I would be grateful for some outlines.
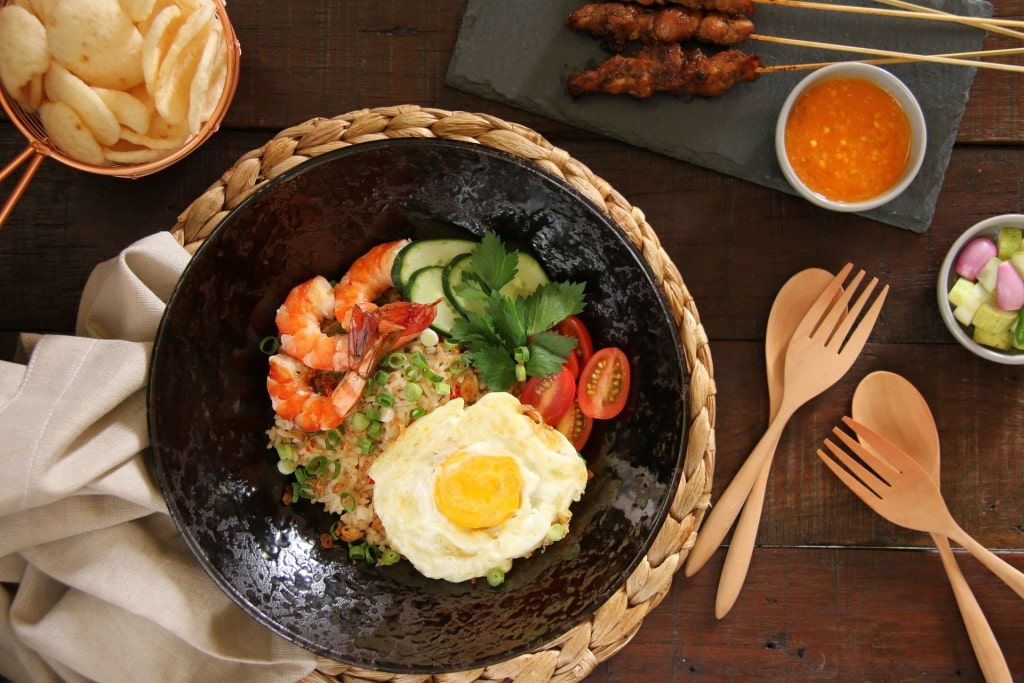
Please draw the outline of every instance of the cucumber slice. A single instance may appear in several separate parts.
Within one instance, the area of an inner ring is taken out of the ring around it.
[[[446,266],[456,255],[468,253],[476,246],[477,242],[468,239],[448,238],[433,238],[413,241],[405,247],[396,255],[392,268],[392,281],[401,295],[408,299],[410,282],[417,271],[427,267]]]
[[[461,315],[445,296],[443,280],[444,267],[436,265],[421,268],[414,273],[408,282],[406,298],[414,303],[431,304],[440,299],[436,309],[436,314],[431,327],[440,334],[450,336],[454,320]]]
[[[486,304],[485,299],[467,298],[458,293],[464,272],[471,270],[471,261],[470,254],[462,254],[454,258],[444,269],[443,281],[445,294],[459,313],[464,316],[470,313],[481,314]],[[530,255],[520,251],[518,255],[518,267],[516,275],[501,289],[501,293],[513,300],[530,295],[540,286],[549,282],[549,278],[543,268],[535,258]]]
[[[501,289],[502,293],[511,298],[525,297],[532,293],[539,287],[550,282],[548,275],[538,261],[531,255],[519,250],[518,257],[518,270],[516,276],[505,286]]]
[[[443,269],[442,282],[445,295],[459,314],[464,317],[471,313],[481,315],[486,305],[486,300],[480,299],[467,298],[459,294],[459,287],[462,282],[463,274],[471,269],[471,254],[458,255]]]

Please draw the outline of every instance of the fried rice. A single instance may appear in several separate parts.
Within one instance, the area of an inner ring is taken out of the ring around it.
[[[457,347],[441,342],[429,345],[416,340],[388,354],[368,382],[360,401],[342,424],[331,430],[306,433],[290,421],[275,415],[274,425],[267,431],[270,448],[277,451],[279,471],[295,478],[283,495],[286,503],[303,499],[322,504],[327,511],[338,515],[338,521],[320,537],[326,546],[338,541],[373,549],[376,557],[381,557],[391,547],[373,505],[373,482],[367,474],[370,465],[412,422],[456,397],[462,397],[469,406],[487,390]]]

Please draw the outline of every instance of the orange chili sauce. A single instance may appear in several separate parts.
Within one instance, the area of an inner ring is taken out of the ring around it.
[[[864,201],[882,194],[898,182],[907,164],[911,143],[911,131],[908,117],[897,101],[890,94],[868,79],[857,77],[838,77],[813,85],[797,99],[792,108],[785,129],[786,153],[795,173],[812,191],[829,199],[844,202]]]

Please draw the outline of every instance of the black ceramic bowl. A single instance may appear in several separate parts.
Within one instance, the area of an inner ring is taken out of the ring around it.
[[[435,140],[395,140],[356,145],[315,159],[268,183],[229,215],[191,260],[168,306],[156,339],[149,385],[149,417],[154,473],[184,540],[215,582],[252,616],[288,640],[333,660],[377,671],[428,673],[467,670],[536,650],[594,613],[622,584],[644,555],[660,526],[678,484],[687,431],[687,377],[677,330],[659,284],[623,232],[579,192],[525,160],[477,145]],[[575,506],[571,534],[547,551],[516,561],[504,584],[495,590],[483,582],[456,584],[424,578],[404,562],[383,568],[351,563],[343,546],[325,550],[317,539],[333,523],[318,505],[281,503],[287,479],[279,473],[265,434],[273,415],[265,387],[268,359],[258,348],[261,338],[275,333],[274,313],[292,286],[318,273],[334,279],[372,245],[402,237],[480,234],[495,229],[507,243],[531,251],[554,278],[585,282],[588,304],[583,316],[598,345],[620,345],[630,358],[634,385],[626,412],[595,431],[583,452],[596,476]]]

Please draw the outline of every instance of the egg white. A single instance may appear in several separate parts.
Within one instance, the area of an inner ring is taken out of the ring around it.
[[[375,461],[368,472],[374,483],[374,507],[392,547],[410,561],[415,568],[427,577],[458,582],[485,575],[492,567],[510,571],[513,559],[526,556],[547,542],[552,524],[559,523],[568,528],[571,504],[580,499],[587,483],[586,464],[564,435],[539,421],[513,394],[492,391],[467,408],[462,399],[454,399],[411,424]],[[486,455],[502,455],[514,458],[524,479],[519,507],[509,519],[494,527],[473,530],[455,525],[437,509],[434,496],[435,478],[442,462],[457,451]]]

